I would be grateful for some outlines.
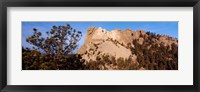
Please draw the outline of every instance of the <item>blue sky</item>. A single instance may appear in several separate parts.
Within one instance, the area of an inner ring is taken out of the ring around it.
[[[31,46],[30,44],[26,42],[26,38],[32,35],[33,33],[33,28],[39,29],[37,30],[41,32],[42,32],[43,36],[47,36],[45,34],[45,32],[50,31],[53,25],[59,26],[62,25],[70,24],[73,28],[82,32],[83,36],[79,42],[79,46],[81,46],[84,42],[85,35],[89,27],[101,27],[107,30],[111,30],[118,29],[124,30],[128,28],[134,30],[142,30],[147,31],[154,32],[158,34],[162,34],[169,35],[173,37],[178,38],[178,22],[22,22],[22,45],[23,47],[27,47]]]

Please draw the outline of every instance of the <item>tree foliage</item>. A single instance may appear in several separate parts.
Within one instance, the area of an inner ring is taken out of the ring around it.
[[[137,57],[137,60],[140,65],[138,65],[148,70],[177,70],[178,68],[178,47],[177,45],[173,43],[169,46],[165,46],[161,43],[156,43],[155,44],[154,39],[157,39],[161,36],[159,35],[154,34],[156,33],[147,32],[148,37],[144,38],[144,41],[142,45],[141,46],[138,42],[138,40],[133,40],[134,49],[133,47],[131,50],[133,55],[134,53]],[[151,45],[150,48],[146,48],[150,45]]]
[[[57,69],[82,69],[84,65],[84,63],[81,58],[80,55],[72,54],[75,49],[76,49],[78,45],[77,42],[81,39],[82,35],[83,34],[79,31],[77,31],[74,29],[68,24],[65,26],[53,26],[51,30],[47,32],[46,33],[46,37],[41,35],[43,34],[40,32],[35,28],[33,30],[33,35],[27,38],[26,41],[35,46],[31,49],[32,48],[23,48],[22,46],[22,68],[25,69],[43,69],[47,70],[48,69],[52,70]]]
[[[39,49],[43,51],[47,54],[58,54],[56,55],[63,54],[67,54],[72,53],[72,51],[78,47],[77,42],[81,39],[82,35],[81,31],[77,31],[74,29],[68,24],[65,26],[53,26],[50,32],[46,32],[47,37],[46,38],[42,37],[42,33],[40,32],[35,28],[32,30],[34,31],[32,36],[29,37],[25,40],[29,43],[37,47],[37,49]]]

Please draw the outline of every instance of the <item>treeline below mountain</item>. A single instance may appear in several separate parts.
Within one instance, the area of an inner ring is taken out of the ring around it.
[[[148,32],[146,33],[150,36],[146,37],[142,37],[144,38],[143,44],[142,45],[138,44],[138,42],[139,41],[135,40],[133,42],[135,49],[131,48],[132,54],[135,54],[137,56],[137,60],[139,64],[139,67],[141,67],[145,69],[152,70],[177,70],[178,68],[178,45],[177,45],[173,43],[169,46],[165,46],[161,43],[162,44],[156,44],[158,43],[154,42],[154,39],[160,39],[158,38],[162,35],[157,35],[154,33]]]

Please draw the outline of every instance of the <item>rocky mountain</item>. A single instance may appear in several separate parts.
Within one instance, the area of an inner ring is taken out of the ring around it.
[[[84,43],[81,47],[77,52],[86,62],[86,63],[90,65],[88,68],[99,69],[103,69],[116,70],[120,69],[124,70],[131,69],[150,70],[148,69],[157,70],[177,70],[178,68],[178,40],[175,38],[171,37],[168,35],[162,35],[149,32],[145,32],[144,30],[137,30],[137,31],[129,29],[124,30],[116,29],[111,31],[107,31],[107,30],[100,27],[99,28],[93,27],[89,27],[84,42]]]

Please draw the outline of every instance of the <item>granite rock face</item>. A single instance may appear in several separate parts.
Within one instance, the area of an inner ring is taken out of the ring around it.
[[[133,48],[135,47],[133,41],[135,40],[138,44],[143,45],[144,41],[145,42],[149,35],[149,33],[148,33],[143,30],[133,30],[129,29],[123,30],[117,29],[109,31],[100,27],[99,28],[93,27],[89,27],[84,42],[84,43],[81,47],[77,52],[78,55],[79,53],[82,57],[84,59],[88,62],[92,60],[95,60],[97,56],[101,56],[106,55],[114,56],[116,59],[121,57],[125,59],[131,57],[133,61],[137,63],[137,55],[136,55],[131,52],[131,48]],[[158,48],[161,44],[163,45],[170,48],[172,44],[178,45],[178,40],[175,38],[171,37],[167,35],[155,35],[157,36],[151,39],[151,40],[153,44],[158,44]],[[148,49],[151,48],[151,44],[145,44]]]

